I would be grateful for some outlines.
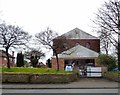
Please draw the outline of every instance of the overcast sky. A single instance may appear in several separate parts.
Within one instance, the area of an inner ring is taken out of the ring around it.
[[[100,8],[102,4],[103,4],[105,0],[0,0],[0,19],[5,20],[8,24],[12,24],[17,25],[21,27],[26,31],[33,35],[36,33],[37,33],[44,30],[48,27],[53,30],[59,33],[60,34],[62,34],[71,30],[77,27],[84,31],[85,31],[95,36],[97,36],[98,35],[94,32],[92,32],[92,27],[91,29],[92,23],[91,19],[93,20],[95,16],[94,13],[96,13],[98,8]]]
[[[41,31],[41,30],[45,30],[48,27],[57,32],[59,32],[59,34],[62,34],[71,30],[76,27],[80,28],[80,29],[92,34],[96,37],[96,33],[90,32],[92,31],[91,26],[91,22],[93,22],[89,19],[94,19],[94,13],[96,13],[98,8],[102,6],[100,5],[103,4],[105,0],[0,0],[0,17],[1,19],[6,21],[9,24],[14,24],[19,26],[23,28],[23,29],[31,34],[34,34]]]

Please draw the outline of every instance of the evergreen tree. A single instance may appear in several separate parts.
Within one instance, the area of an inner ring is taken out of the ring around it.
[[[24,65],[24,55],[21,53],[23,52],[17,54],[17,64],[16,62],[17,66],[18,67],[23,67]]]
[[[51,64],[50,59],[48,59],[47,61],[47,65],[50,69],[52,67]]]

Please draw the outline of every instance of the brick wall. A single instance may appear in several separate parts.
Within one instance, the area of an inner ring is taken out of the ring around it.
[[[7,67],[7,58],[0,57],[0,67]],[[15,60],[14,59],[10,59],[10,66],[13,66],[11,67],[15,66]]]
[[[78,44],[82,45],[82,46],[86,47],[86,43],[90,43],[90,49],[94,51],[99,53],[100,51],[100,40],[98,39],[66,39],[68,40],[64,42],[65,43],[67,44],[67,49],[69,49],[77,45]],[[64,47],[63,41],[62,44],[61,44],[60,44],[61,40],[60,42],[61,39],[54,39],[54,41],[53,42],[55,47],[57,47],[58,45],[58,41],[60,45],[63,45],[59,47],[61,48],[58,47],[57,50],[58,53],[60,53],[66,50],[65,45]]]
[[[2,65],[2,58],[0,56],[0,68]]]
[[[0,66],[5,67],[7,66],[7,59],[2,57],[0,57]]]
[[[60,58],[59,59],[59,68],[60,70],[64,70],[64,59]],[[56,58],[52,58],[52,67],[53,69],[57,69],[57,63]]]
[[[78,61],[83,59],[87,59],[85,58],[78,58],[74,59],[76,58],[72,59],[67,59],[59,58],[59,68],[60,70],[64,70],[65,65],[64,61],[65,63],[65,60],[72,60],[77,61],[78,59]],[[52,58],[52,69],[57,69],[57,65],[56,58]],[[96,63],[96,59],[98,58],[86,58],[89,59],[94,59],[95,62],[94,62],[93,66],[99,67],[100,66]]]
[[[57,50],[57,53],[60,54],[60,53],[69,49],[79,44],[85,47],[86,47],[86,44],[89,43],[90,44],[90,48],[88,48],[94,51],[99,53],[100,51],[100,40],[98,39],[89,39],[85,38],[87,39],[68,39],[62,40],[64,39],[60,40],[62,39],[55,39],[53,40],[53,44]],[[57,63],[55,58],[53,58],[52,61],[52,67],[53,69],[57,69]],[[64,69],[64,59],[59,59],[59,61],[60,69]],[[97,65],[96,62],[96,58],[94,58],[95,60],[95,65]],[[59,41],[59,45],[58,43]]]
[[[6,51],[0,50],[1,54],[0,52],[0,67],[7,67],[7,58],[5,52]],[[14,55],[14,51],[13,51],[11,56],[9,53],[10,59],[9,57],[10,61],[10,66],[13,66],[11,67],[15,66],[15,60]]]

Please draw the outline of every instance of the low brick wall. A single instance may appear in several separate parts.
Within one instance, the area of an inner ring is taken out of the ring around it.
[[[112,72],[107,72],[103,74],[103,77],[112,81],[119,82],[120,82],[120,75],[119,74],[115,74]]]
[[[78,79],[78,76],[74,74],[19,74],[7,73],[3,73],[2,76],[2,82],[5,83],[38,83],[42,84],[53,83],[67,83],[75,81]]]

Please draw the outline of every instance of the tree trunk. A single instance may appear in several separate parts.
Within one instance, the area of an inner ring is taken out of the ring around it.
[[[118,26],[118,68],[120,72],[120,21],[119,19]]]
[[[119,29],[118,40],[118,68],[120,72],[120,31]]]
[[[7,66],[10,70],[10,61],[8,52],[8,48],[6,48],[6,52],[7,60]]]
[[[58,55],[55,49],[54,52],[56,57],[57,65],[57,69],[59,72],[59,64]]]
[[[108,49],[105,49],[106,55],[108,55]]]
[[[118,68],[120,72],[120,39],[119,37],[118,48]],[[120,38],[120,35],[119,36]]]

